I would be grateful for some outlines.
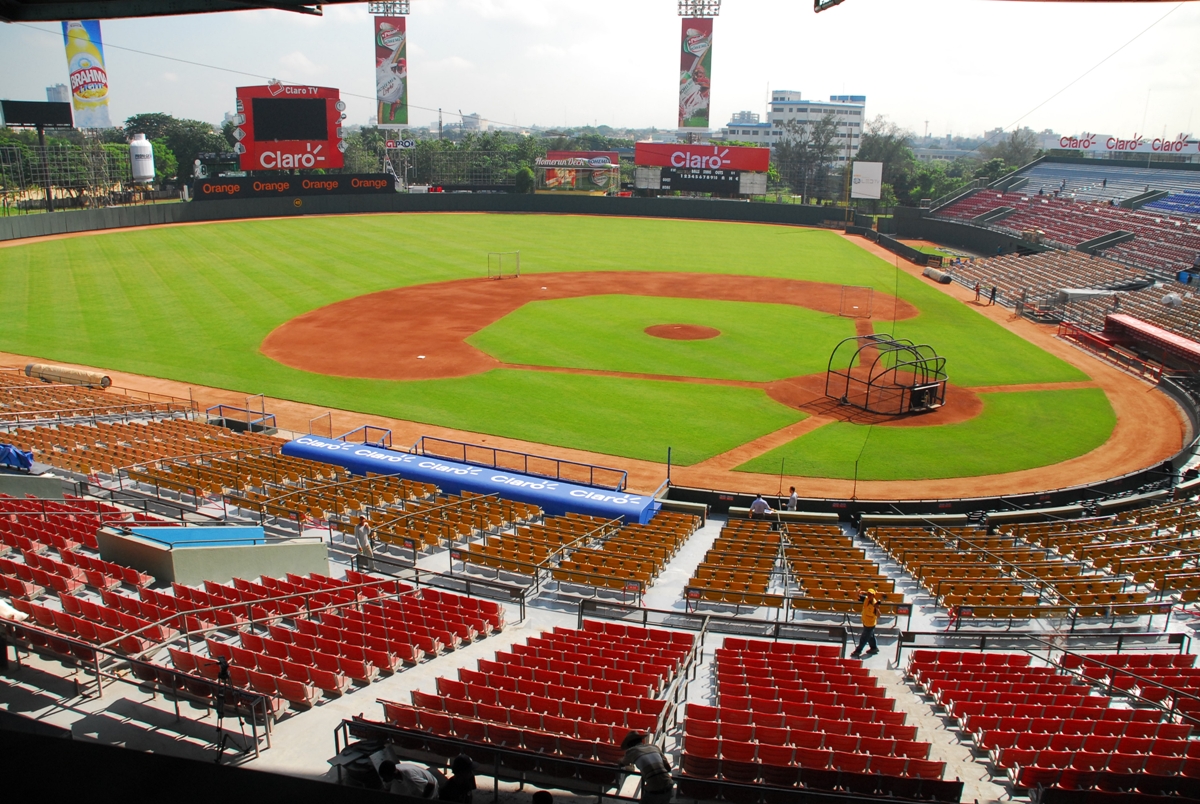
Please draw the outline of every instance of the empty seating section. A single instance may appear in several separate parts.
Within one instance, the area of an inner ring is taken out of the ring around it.
[[[1135,236],[1133,240],[1105,249],[1105,256],[1152,271],[1163,277],[1173,276],[1177,271],[1190,268],[1200,250],[1200,221],[1186,216],[1173,216],[1157,210],[1129,210],[1103,204],[1026,193],[1005,193],[992,190],[983,190],[937,211],[937,215],[951,219],[970,220],[986,212],[1003,207],[1014,208],[1014,212],[985,225],[1019,238],[1024,231],[1039,231],[1044,239],[1069,247],[1118,231],[1130,232]]]
[[[684,668],[693,655],[694,638],[690,634],[585,620],[583,630],[556,628],[496,654],[494,661],[480,660],[476,670],[459,669],[457,679],[438,677],[435,694],[413,691],[411,704],[382,701],[385,721],[400,728],[536,754],[545,774],[571,773],[570,769],[555,771],[552,757],[615,763],[624,754],[617,746],[630,729],[658,733],[668,720],[671,705],[658,697]]]
[[[1053,306],[1058,291],[1069,288],[1114,289],[1149,280],[1145,270],[1128,267],[1117,262],[1077,252],[1049,251],[1025,256],[1017,254],[964,261],[954,266],[952,272],[956,282],[972,288],[977,282],[985,289],[998,287],[998,302],[1010,305],[1021,299],[1027,307],[1045,309]],[[1101,300],[1111,311],[1112,299],[1104,296]]]
[[[30,379],[15,373],[3,372],[0,376],[0,424],[27,426],[40,423],[109,417],[176,415],[185,413],[189,407],[187,401],[149,401],[123,395],[117,392],[67,385],[48,385],[36,379]]]
[[[1087,200],[1119,201],[1141,195],[1147,188],[1175,193],[1200,192],[1200,175],[1190,171],[1107,164],[1099,161],[1093,164],[1066,163],[1046,161],[1036,164],[1021,174],[1029,183],[1019,189],[1023,194],[1036,195],[1040,189],[1049,195],[1056,191]]]
[[[469,564],[525,575],[534,575],[553,557],[569,545],[581,547],[596,542],[619,528],[619,522],[578,515],[568,515],[559,517],[547,517],[540,523],[530,523],[513,528],[513,532],[488,535],[479,542],[466,545],[452,553],[452,557]]]
[[[1030,654],[998,654],[975,652],[915,650],[910,656],[905,675],[928,694],[973,742],[977,754],[984,754],[997,776],[1004,776],[1018,789],[1042,787],[1082,790],[1171,790],[1171,777],[1182,772],[1200,776],[1199,744],[1189,740],[1191,726],[1166,720],[1162,709],[1113,706],[1110,696],[1097,694],[1077,677],[1060,672],[1059,668],[1033,664]],[[1138,656],[1138,672],[1188,670],[1194,658],[1162,654]],[[1113,673],[1093,663],[1074,655],[1065,655],[1063,665],[1105,683]],[[1129,662],[1129,654],[1096,657],[1102,661]]]
[[[1200,504],[1186,501],[1171,502],[1148,507],[1117,517],[1097,517],[1050,523],[1012,525],[1005,531],[1007,535],[1104,573],[1111,583],[1120,583],[1127,587],[1149,589],[1157,599],[1171,598],[1186,604],[1200,600],[1200,534],[1196,531],[1200,520]]]
[[[1185,653],[1175,654],[1163,653],[1136,652],[1116,654],[1064,654],[1059,665],[1066,670],[1078,672],[1105,691],[1110,690],[1115,694],[1127,693],[1149,701],[1162,704],[1176,711],[1193,716],[1200,714],[1200,668],[1195,667],[1195,655]]]
[[[1141,209],[1148,211],[1159,212],[1170,215],[1184,216],[1194,218],[1200,218],[1200,189],[1185,192],[1174,193],[1164,198],[1146,205]]]
[[[897,778],[942,779],[945,763],[929,759],[930,744],[917,740],[917,727],[905,724],[905,715],[858,660],[840,658],[840,647],[727,638],[714,657],[717,706],[687,705],[681,763],[685,781],[712,780],[791,787],[796,786],[887,794],[903,787]]]
[[[857,591],[874,586],[885,600],[884,613],[892,613],[894,605],[903,602],[903,596],[894,591],[894,582],[880,571],[838,526],[788,523],[777,530],[766,520],[732,519],[726,525],[689,580],[685,593],[693,605],[709,602],[755,607],[782,607],[823,612],[851,612],[859,606]]]
[[[479,534],[499,530],[541,517],[541,511],[537,506],[465,492],[461,495],[437,494],[434,487],[405,481],[399,481],[415,495],[420,492],[425,494],[424,498],[405,502],[403,514],[393,511],[371,511],[369,515],[374,536],[387,544],[418,547],[446,545],[469,539]],[[348,521],[339,527],[346,532],[352,532],[355,523]]]
[[[531,523],[466,546],[452,555],[468,564],[527,575],[548,569],[558,583],[625,590],[634,587],[640,595],[699,525],[698,517],[661,511],[650,523],[622,525],[618,520],[608,520],[577,514],[546,518],[540,523]]]
[[[944,607],[977,619],[1024,619],[1040,617],[1137,617],[1156,613],[1158,606],[1149,601],[1150,592],[1127,577],[1116,577],[1087,562],[1038,544],[1031,544],[1010,533],[990,534],[980,528],[874,528],[867,533],[915,578]]]
[[[247,449],[269,452],[278,450],[282,442],[272,437],[252,433],[236,434],[224,428],[182,419],[161,421],[117,423],[75,424],[12,429],[5,432],[4,439],[22,449],[33,451],[36,460],[58,468],[87,475],[98,473],[116,476],[121,467],[175,457]]]

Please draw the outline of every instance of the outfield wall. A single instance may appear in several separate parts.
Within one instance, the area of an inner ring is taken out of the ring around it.
[[[418,212],[473,212],[604,215],[814,226],[844,220],[845,211],[839,208],[712,199],[674,198],[634,198],[516,194],[396,194],[380,196],[290,197],[187,202],[0,217],[0,241],[54,235],[150,225],[312,215]]]

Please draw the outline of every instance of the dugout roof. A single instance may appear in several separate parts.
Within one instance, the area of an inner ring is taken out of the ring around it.
[[[1130,335],[1142,341],[1147,342],[1181,358],[1194,365],[1200,365],[1200,343],[1184,337],[1154,325],[1124,314],[1110,314],[1106,317],[1105,334]]]

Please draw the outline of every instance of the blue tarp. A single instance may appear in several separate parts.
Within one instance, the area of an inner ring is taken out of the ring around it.
[[[444,491],[457,494],[467,491],[480,494],[497,494],[508,499],[538,505],[547,515],[561,515],[570,512],[612,519],[621,518],[630,523],[647,523],[662,506],[650,496],[574,484],[536,476],[451,461],[435,457],[401,452],[366,444],[347,442],[315,436],[305,436],[285,444],[281,450],[284,455],[338,465],[358,475],[369,473],[398,475],[406,479],[434,484]]]
[[[32,452],[25,452],[11,445],[0,443],[0,466],[5,466],[16,469],[26,471],[31,471],[33,463],[33,457]]]

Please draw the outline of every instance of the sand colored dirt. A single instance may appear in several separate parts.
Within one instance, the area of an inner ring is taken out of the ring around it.
[[[306,313],[279,326],[264,341],[260,350],[267,356],[293,368],[334,376],[406,381],[460,377],[501,368],[504,364],[467,343],[466,338],[532,301],[614,294],[795,305],[826,313],[839,313],[841,285],[774,278],[682,273],[581,272],[526,275],[516,279],[500,281],[478,278],[399,288],[356,297]],[[885,294],[878,294],[874,305],[878,314],[906,319],[917,315],[916,307]]]
[[[720,335],[720,331],[714,328],[696,325],[668,324],[664,325],[656,325],[645,328],[644,332],[650,336],[672,340],[701,340],[714,338]]]

